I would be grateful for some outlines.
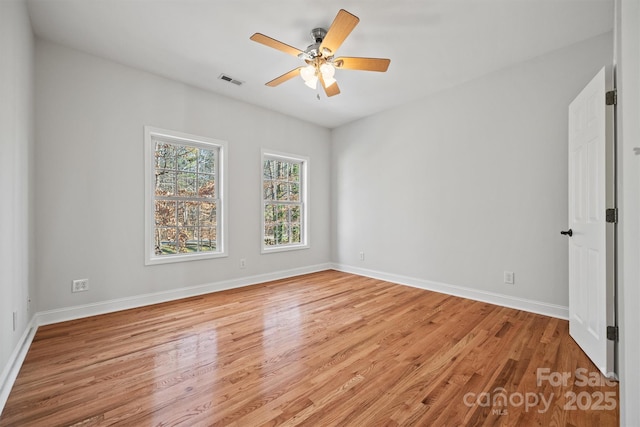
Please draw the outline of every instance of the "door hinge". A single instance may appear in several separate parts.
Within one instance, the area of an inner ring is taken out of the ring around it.
[[[606,105],[617,105],[617,90],[615,89],[607,92],[606,93]]]
[[[616,208],[608,208],[610,209],[606,209],[606,213],[605,218],[607,223],[617,223],[618,221],[618,209]]]
[[[607,326],[607,339],[613,341],[617,342],[619,338],[618,326]]]

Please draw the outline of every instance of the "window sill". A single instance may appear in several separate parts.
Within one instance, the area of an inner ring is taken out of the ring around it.
[[[173,263],[194,261],[208,259],[222,258],[228,256],[226,252],[220,253],[193,254],[174,255],[159,257],[155,257],[146,259],[145,265],[153,265]]]
[[[272,247],[267,247],[269,248],[262,247],[261,253],[264,254],[280,252],[292,251],[305,249],[309,249],[310,246],[307,244],[301,244],[297,245],[292,245]]]

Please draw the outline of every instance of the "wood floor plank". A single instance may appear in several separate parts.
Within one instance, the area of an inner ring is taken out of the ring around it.
[[[618,422],[618,385],[605,380],[568,334],[566,321],[340,272],[327,271],[140,308],[39,327],[0,419],[0,426],[297,426],[457,426],[461,425],[514,426],[543,425],[572,426],[617,426]],[[566,376],[566,381],[554,382],[549,375]]]

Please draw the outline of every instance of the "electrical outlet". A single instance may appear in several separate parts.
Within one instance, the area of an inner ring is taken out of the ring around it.
[[[73,293],[78,292],[88,291],[89,289],[88,279],[76,279],[78,280],[73,280],[72,284],[72,288],[71,290]]]
[[[513,285],[514,283],[514,272],[508,271],[504,271],[504,283]]]
[[[246,259],[242,258],[241,260],[240,258],[240,267],[241,269],[245,269],[246,267]]]
[[[365,255],[363,251],[362,250],[359,254],[359,259],[360,261],[364,261],[365,257]]]

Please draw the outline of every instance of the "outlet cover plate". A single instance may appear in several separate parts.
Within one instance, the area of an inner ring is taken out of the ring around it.
[[[81,292],[88,291],[89,287],[88,283],[88,279],[76,279],[78,280],[73,280],[72,284],[72,288],[71,290],[73,293],[77,292]]]
[[[504,283],[507,284],[513,285],[514,283],[514,272],[508,271],[504,271]]]

